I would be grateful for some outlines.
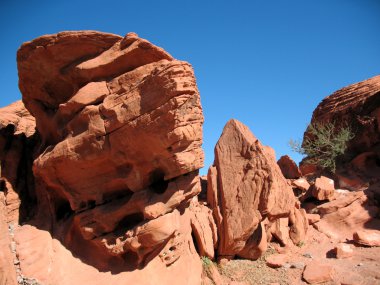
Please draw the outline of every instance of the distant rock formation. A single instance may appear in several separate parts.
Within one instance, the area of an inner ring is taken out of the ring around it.
[[[314,111],[311,121],[311,124],[331,122],[335,124],[338,129],[341,125],[350,127],[355,136],[348,144],[347,154],[337,163],[337,173],[340,184],[350,187],[354,190],[362,187],[366,182],[373,183],[379,181],[380,173],[380,76],[376,76],[367,80],[347,86],[335,92],[323,100]],[[301,164],[301,168],[305,168],[302,164],[307,166],[307,157]],[[305,131],[305,137],[310,135]]]
[[[250,259],[256,259],[261,256],[266,249],[267,243],[267,235],[273,236],[283,243],[289,243],[289,238],[295,243],[300,242],[306,233],[308,225],[305,211],[299,208],[292,190],[283,176],[273,154],[256,139],[248,128],[237,120],[230,120],[226,125],[220,138],[215,148],[215,161],[208,174],[208,201],[213,213],[218,228],[219,238],[218,255],[228,259],[237,256]],[[278,226],[282,219],[285,223],[283,227]]]

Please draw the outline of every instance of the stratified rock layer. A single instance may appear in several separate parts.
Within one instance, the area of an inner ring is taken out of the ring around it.
[[[215,148],[215,158],[214,165],[210,168],[208,176],[208,200],[216,221],[219,233],[219,241],[218,252],[219,256],[230,258],[236,256],[252,259],[258,258],[265,250],[262,246],[262,240],[266,240],[266,229],[260,224],[264,219],[268,218],[268,228],[280,218],[289,218],[285,228],[288,235],[293,232],[291,237],[297,242],[307,229],[307,221],[304,213],[295,208],[296,201],[291,188],[287,183],[274,157],[253,135],[246,126],[235,120],[230,120],[226,125],[220,138]],[[295,227],[289,232],[288,224]]]
[[[346,155],[342,161],[338,161],[337,169],[339,173],[349,179],[355,179],[360,178],[370,182],[378,180],[380,176],[380,167],[377,162],[380,158],[380,75],[375,77],[350,85],[339,90],[324,99],[313,112],[311,123],[314,124],[330,122],[334,123],[338,130],[340,126],[350,127],[355,137],[348,143],[348,149]],[[311,135],[306,132],[304,137]],[[303,164],[307,163],[306,159]]]
[[[141,284],[153,284],[145,275],[154,276],[154,284],[167,284],[171,274],[175,274],[177,284],[198,284],[200,280],[200,259],[195,249],[192,232],[204,253],[212,259],[216,238],[212,217],[197,201],[192,201],[194,211],[189,209],[190,200],[202,191],[197,170],[203,166],[202,135],[203,114],[199,94],[191,65],[175,59],[165,51],[131,32],[123,38],[116,35],[92,31],[79,31],[47,35],[23,44],[17,53],[19,76],[19,84],[25,106],[35,118],[36,126],[41,138],[40,153],[32,165],[37,187],[38,209],[36,224],[49,231],[85,263],[93,266],[99,270],[115,274],[134,271],[128,277],[129,282]],[[21,268],[31,274],[34,269],[27,266],[38,254],[51,260],[54,250],[44,255],[37,250],[43,248],[39,245],[36,249],[37,255],[30,253],[26,247],[20,246]],[[51,274],[41,271],[37,275],[47,283],[67,284],[63,281],[57,283]],[[21,243],[29,241],[21,229],[16,237]],[[122,277],[108,281],[116,285]],[[185,269],[190,263],[195,270]],[[209,223],[201,225],[207,219]]]

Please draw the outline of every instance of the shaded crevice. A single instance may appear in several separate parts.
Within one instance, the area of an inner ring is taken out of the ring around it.
[[[165,175],[164,171],[160,169],[157,169],[152,172],[151,172],[149,177],[150,183],[149,189],[155,193],[157,194],[161,194],[165,192],[167,190],[169,183],[170,182],[164,179]]]

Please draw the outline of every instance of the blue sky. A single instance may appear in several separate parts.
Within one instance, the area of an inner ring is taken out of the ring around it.
[[[325,97],[341,87],[380,74],[380,0],[305,0],[197,1],[149,1],[118,1],[88,1],[0,0],[0,34],[1,38],[0,53],[0,83],[1,88],[0,107],[22,98],[17,85],[16,51],[22,43],[44,34],[54,33],[65,30],[98,30],[123,35],[131,31],[165,49],[175,57],[190,62],[194,68],[201,97],[205,117],[204,132],[204,148],[206,155],[204,174],[214,158],[213,150],[225,123],[232,117],[244,122],[264,144],[272,146],[276,150],[277,158],[288,153],[298,162],[302,157],[291,152],[287,144],[290,139],[301,138],[315,107]]]

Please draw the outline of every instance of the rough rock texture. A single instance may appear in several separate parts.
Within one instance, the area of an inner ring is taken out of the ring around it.
[[[49,189],[53,189],[57,199],[69,200],[71,209],[75,211],[85,209],[93,203],[98,204],[104,203],[110,196],[139,191],[155,183],[177,177],[203,167],[203,153],[201,149],[203,115],[194,75],[191,66],[187,63],[175,60],[163,50],[142,39],[129,35],[124,39],[118,36],[95,32],[67,32],[43,37],[22,45],[18,52],[19,83],[25,105],[36,118],[37,127],[47,147],[45,151],[34,163],[34,173]]]
[[[321,201],[326,200],[330,200],[330,201],[334,199],[335,192],[334,181],[324,176],[320,176],[322,177],[317,178],[314,184],[311,188],[311,192],[312,196]]]
[[[194,242],[202,253],[212,258],[217,240],[210,210],[192,199],[202,191],[198,171],[203,165],[202,136],[203,113],[193,71],[190,64],[175,59],[165,51],[132,33],[124,37],[93,31],[81,31],[42,36],[21,46],[17,54],[20,88],[26,109],[19,102],[9,111],[0,110],[6,119],[0,119],[1,126],[15,137],[20,134],[27,138],[34,134],[34,120],[27,111],[35,117],[36,127],[41,139],[38,143],[38,155],[33,164],[38,213],[30,224],[37,226],[23,226],[17,234],[21,270],[28,276],[37,278],[44,284],[130,283],[147,284],[199,284],[201,276],[201,264]],[[6,155],[1,157],[2,164],[8,161],[9,152],[3,151]],[[9,142],[0,144],[4,150],[8,150]],[[75,276],[80,270],[84,270],[83,276]],[[12,177],[3,175],[12,184]],[[31,170],[31,160],[25,168]],[[63,249],[58,240],[70,251]],[[18,148],[15,153],[19,155],[22,151]],[[91,271],[91,281],[86,281]],[[33,248],[28,245],[35,242]]]
[[[34,199],[34,178],[31,169],[34,154],[38,140],[38,136],[35,132],[35,120],[25,108],[20,100],[6,107],[0,108],[0,159],[1,163],[0,174],[0,186],[5,195],[6,215],[7,222],[12,222],[16,223],[26,221],[33,212]]]
[[[331,238],[341,241],[352,240],[354,232],[364,228],[371,229],[379,228],[380,224],[380,220],[376,218],[378,214],[379,210],[368,197],[365,192],[361,191],[357,192],[338,191],[335,200],[321,205],[317,207],[318,212],[321,216],[321,220],[312,225]]]
[[[378,164],[380,157],[380,75],[375,77],[350,85],[339,90],[324,99],[313,112],[311,123],[320,123],[333,122],[338,128],[341,124],[348,125],[353,130],[355,137],[349,142],[346,156],[338,163],[337,168],[338,172],[353,177],[358,176],[366,181],[379,180],[380,174],[380,167]],[[359,164],[354,160],[363,153],[366,153],[365,157],[356,160],[361,160]],[[302,164],[306,164],[308,160],[304,160]],[[310,136],[306,131],[305,136]]]
[[[300,170],[297,165],[288,155],[285,155],[281,157],[277,162],[285,178],[290,179],[296,179],[300,177],[302,175]]]
[[[349,258],[353,256],[354,252],[353,248],[350,244],[340,243],[334,248],[334,251],[337,259]]]
[[[6,216],[6,212],[5,197],[3,192],[0,192],[0,252],[0,285],[14,285],[18,284],[16,280],[16,273],[15,268],[13,262],[13,256],[11,250],[11,240],[10,238]]]
[[[355,232],[353,236],[355,243],[362,245],[371,246],[380,246],[380,231],[378,230],[361,230],[356,232]]]
[[[316,284],[331,281],[333,280],[333,276],[334,270],[332,266],[324,264],[316,261],[312,262],[306,266],[303,273],[303,277],[306,282],[310,284]]]
[[[266,229],[261,222],[267,217],[267,228],[281,218],[289,218],[289,223],[293,229],[292,238],[296,239],[305,232],[302,216],[306,214],[295,207],[296,200],[272,154],[256,139],[246,126],[235,120],[230,120],[226,125],[220,138],[215,148],[215,156],[214,165],[209,169],[208,178],[208,201],[211,208],[218,228],[219,238],[218,252],[219,256],[229,258],[236,256],[252,259],[258,258],[265,250],[262,240],[266,239]],[[305,224],[307,228],[307,221],[305,216]],[[287,225],[285,230],[289,232]]]

